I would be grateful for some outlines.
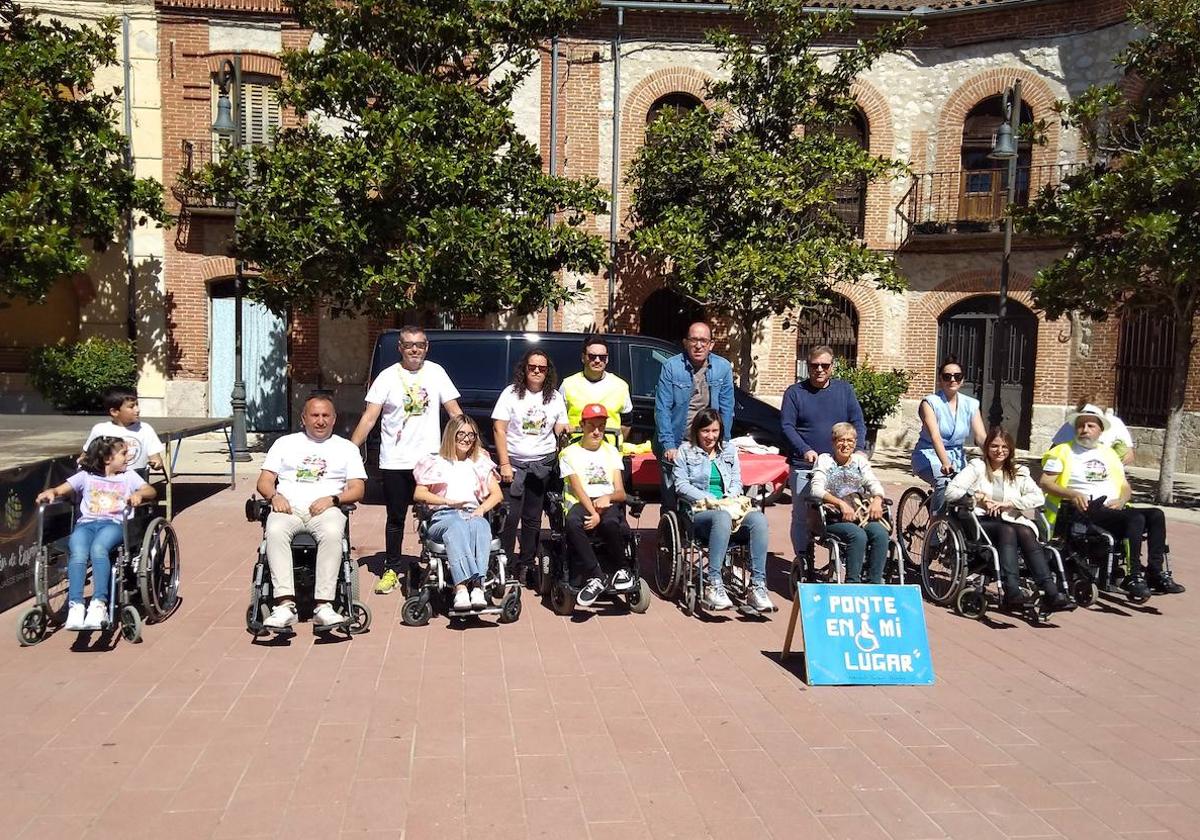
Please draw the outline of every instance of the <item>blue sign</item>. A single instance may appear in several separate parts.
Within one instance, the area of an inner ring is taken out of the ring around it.
[[[932,684],[934,680],[921,594],[918,586],[822,584],[800,584],[799,594],[807,676],[809,685],[853,685]]]

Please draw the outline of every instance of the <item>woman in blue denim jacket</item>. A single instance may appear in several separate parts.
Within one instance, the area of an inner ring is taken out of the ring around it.
[[[704,499],[736,497],[744,494],[736,449],[724,441],[722,418],[717,410],[706,408],[697,413],[688,431],[688,440],[680,445],[675,458],[673,476],[674,488],[681,502],[692,506]],[[722,581],[721,568],[732,537],[736,534],[749,541],[751,560],[751,590],[747,605],[760,612],[775,609],[766,589],[766,559],[768,543],[767,520],[761,510],[753,509],[744,517],[735,532],[730,512],[719,509],[692,510],[691,517],[696,537],[706,541],[709,549],[709,564],[704,595],[705,604],[712,610],[728,609],[733,606]]]

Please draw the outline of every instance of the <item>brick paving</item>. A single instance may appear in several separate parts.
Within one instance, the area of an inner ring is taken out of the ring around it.
[[[247,484],[180,512],[184,603],[168,623],[146,627],[143,644],[73,650],[76,635],[60,631],[35,648],[20,649],[13,635],[17,610],[0,615],[9,642],[0,645],[2,838],[388,838],[688,838],[1052,838],[1155,840],[1200,837],[1200,672],[1194,657],[1200,630],[1200,525],[1171,522],[1177,574],[1193,591],[1136,608],[1116,600],[1041,629],[1002,615],[987,624],[927,610],[937,684],[926,688],[810,688],[778,660],[786,621],[692,620],[658,598],[642,617],[615,612],[559,618],[529,597],[519,624],[409,627],[399,624],[400,596],[366,596],[375,616],[371,632],[347,642],[316,643],[305,625],[288,646],[254,643],[244,628],[250,566],[259,531],[240,515]],[[366,507],[354,515],[356,555],[374,568],[382,545],[382,508]],[[787,511],[770,509],[772,549],[785,552]],[[784,566],[773,558],[772,588],[784,591]],[[655,520],[652,506],[641,522],[649,537]]]

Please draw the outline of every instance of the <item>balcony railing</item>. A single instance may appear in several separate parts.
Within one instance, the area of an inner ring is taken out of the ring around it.
[[[896,208],[898,243],[901,248],[915,237],[955,234],[995,233],[1002,229],[1007,199],[1007,166],[993,169],[946,171],[914,175],[909,188]],[[1016,204],[1023,207],[1045,187],[1057,185],[1078,163],[1017,167]]]
[[[188,183],[189,177],[213,161],[213,143],[209,140],[182,140],[183,166],[179,177],[172,189],[173,195],[187,211],[209,211],[215,213],[223,213],[232,211],[234,206],[233,200],[216,198],[189,188]]]

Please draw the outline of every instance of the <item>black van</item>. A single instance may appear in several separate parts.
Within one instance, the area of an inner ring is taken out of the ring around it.
[[[490,447],[492,440],[491,412],[501,392],[512,380],[513,368],[527,349],[536,345],[550,355],[560,380],[580,370],[584,333],[464,330],[425,330],[430,343],[427,359],[443,366],[461,395],[459,402],[464,411],[475,420]],[[630,441],[635,443],[651,440],[654,433],[654,394],[663,362],[681,351],[679,346],[654,338],[633,335],[605,334],[610,356],[608,370],[625,379],[630,385],[633,407]],[[760,444],[784,449],[778,409],[735,387],[734,436],[750,435]],[[370,368],[371,382],[384,369],[399,361],[399,329],[382,331],[376,342]],[[377,464],[378,426],[367,443],[369,468],[373,473]]]

